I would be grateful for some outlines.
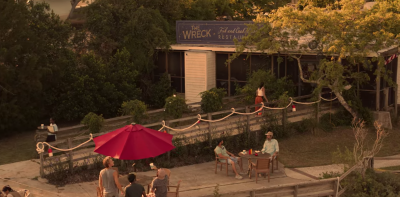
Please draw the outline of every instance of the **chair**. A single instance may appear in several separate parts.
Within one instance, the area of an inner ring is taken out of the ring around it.
[[[278,155],[279,157],[278,153],[275,158],[276,159],[271,160],[272,167],[271,168],[271,173],[273,173],[274,169],[274,162],[275,160],[276,170],[278,170],[278,165],[279,167],[278,162]]]
[[[168,186],[168,188],[167,197],[179,197],[179,189],[181,181],[181,180],[179,181],[177,186]],[[177,189],[174,191],[170,191],[169,187],[170,189],[170,187],[175,188]]]
[[[170,181],[171,171],[169,169],[163,168],[162,168],[165,172],[168,177],[168,186]],[[148,185],[147,191],[149,194],[150,190],[152,183],[151,183],[149,184]],[[153,177],[153,181],[157,176],[157,175]],[[168,190],[169,192],[169,187]],[[157,172],[158,174],[158,171]]]
[[[217,174],[217,167],[219,163],[220,165],[220,171],[222,171],[222,166],[225,165],[226,167],[226,173],[228,177],[228,161],[229,160],[225,159],[225,162],[221,162],[219,159],[218,155],[214,150],[216,160],[215,169],[215,174]]]
[[[256,164],[252,162],[251,161],[250,174],[250,180],[251,178],[252,171],[254,168],[256,175],[255,173],[256,179],[256,184],[258,179],[258,174],[263,173],[267,173],[268,175],[268,182],[270,182],[270,159],[257,159],[257,160]]]

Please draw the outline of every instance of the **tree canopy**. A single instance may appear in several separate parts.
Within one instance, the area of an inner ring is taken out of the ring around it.
[[[400,27],[396,24],[400,24],[400,1],[391,2],[380,0],[370,9],[363,8],[365,0],[340,0],[322,7],[313,1],[308,1],[301,5],[304,9],[298,9],[292,6],[285,6],[273,11],[267,16],[259,15],[253,24],[249,26],[249,34],[236,46],[237,53],[234,57],[245,51],[261,51],[269,53],[275,53],[279,52],[288,54],[297,61],[301,80],[306,83],[318,84],[317,92],[324,87],[328,87],[333,91],[344,108],[356,118],[360,117],[358,112],[351,108],[342,96],[342,92],[347,90],[353,82],[361,82],[369,81],[369,76],[365,73],[357,72],[356,65],[368,66],[365,62],[371,61],[366,57],[374,57],[370,59],[378,65],[374,69],[375,75],[384,77],[389,83],[393,85],[384,67],[384,57],[380,54],[385,50],[398,45],[400,40]],[[301,56],[305,54],[319,54],[327,58],[323,58],[309,79],[302,76]],[[308,48],[310,43],[314,45],[312,50]]]

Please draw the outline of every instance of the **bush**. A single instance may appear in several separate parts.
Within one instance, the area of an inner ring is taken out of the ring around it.
[[[184,98],[178,97],[174,96],[168,97],[166,100],[165,106],[165,111],[166,115],[175,119],[180,118],[181,118],[183,114],[188,108]]]
[[[368,126],[372,126],[374,122],[374,118],[372,113],[371,110],[363,106],[361,100],[356,94],[355,88],[352,88],[348,90],[343,92],[343,96],[346,101],[350,107],[356,111],[359,115],[366,123]],[[345,113],[350,114],[346,109]]]
[[[142,120],[145,116],[145,112],[147,111],[147,107],[144,102],[140,101],[135,99],[136,100],[127,101],[122,103],[121,110],[122,114],[125,115],[131,115],[132,117],[132,121],[134,121],[136,123],[141,123]]]
[[[269,71],[261,70],[257,70],[249,76],[247,84],[242,88],[236,87],[236,93],[245,95],[244,100],[249,103],[254,103],[255,97],[255,93],[259,86],[261,82],[264,82],[264,86],[266,95],[269,101],[277,99],[286,92],[288,96],[294,96],[294,86],[293,82],[285,77],[284,78],[276,79],[275,75],[274,75]]]
[[[304,133],[309,132],[307,131],[312,131],[314,130],[316,126],[316,122],[315,119],[311,118],[303,118],[302,121],[298,122],[295,127],[294,127],[297,132],[301,134]]]
[[[348,184],[348,189],[345,194],[345,196],[364,197],[374,197],[378,196],[381,197],[385,197],[400,196],[400,176],[387,172],[381,173],[377,173],[370,169],[368,169],[364,178],[362,176],[360,173],[354,175],[351,180],[345,182],[347,186]]]
[[[84,129],[90,129],[88,130],[92,133],[96,133],[100,132],[101,128],[102,128],[104,123],[104,119],[102,115],[98,115],[92,112],[90,112],[85,116],[81,122],[81,124],[85,125]]]
[[[274,135],[273,134],[274,138],[279,139],[285,138],[291,135],[292,133],[292,123],[291,123],[286,120],[286,128],[279,124],[280,120],[278,120],[278,116],[275,114],[271,114],[265,113],[265,115],[266,121],[261,126],[261,131],[264,135],[265,134],[269,131],[272,131]]]
[[[173,91],[171,87],[171,82],[169,78],[167,73],[165,73],[161,76],[160,81],[159,81],[151,86],[150,95],[150,105],[159,108],[163,108],[166,103],[166,99],[173,94]]]
[[[225,89],[221,88],[213,88],[211,89],[200,93],[201,99],[202,97],[201,104],[201,108],[204,113],[208,113],[217,111],[222,109],[223,105],[223,101],[222,100],[226,93]]]

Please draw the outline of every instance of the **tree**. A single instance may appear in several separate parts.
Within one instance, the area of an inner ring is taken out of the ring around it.
[[[308,1],[307,5],[303,5],[304,9],[300,10],[289,6],[281,7],[274,11],[267,17],[259,15],[254,24],[249,26],[249,33],[236,48],[237,53],[234,57],[247,50],[252,51],[256,50],[271,53],[279,52],[288,54],[297,61],[301,80],[306,83],[312,83],[317,85],[316,91],[320,91],[324,87],[328,87],[333,91],[344,108],[351,113],[353,117],[359,118],[358,112],[351,108],[341,94],[351,87],[351,81],[362,83],[369,80],[368,74],[357,72],[355,68],[358,65],[366,66],[367,57],[372,53],[376,56],[371,60],[376,62],[375,74],[379,80],[382,75],[391,84],[393,84],[384,67],[384,59],[380,54],[381,50],[398,45],[400,37],[400,27],[396,25],[400,22],[400,8],[398,0],[394,3],[380,0],[369,10],[362,9],[365,0],[342,0],[322,8],[314,5],[313,1]],[[319,53],[328,58],[320,60],[319,67],[312,74],[310,78],[304,78],[301,66],[301,54]],[[310,42],[313,46],[314,50],[308,50]]]
[[[12,131],[34,126],[38,124],[38,120],[46,114],[45,108],[48,104],[42,99],[45,98],[44,93],[51,84],[50,78],[59,70],[58,63],[66,60],[68,53],[69,39],[72,34],[72,28],[51,11],[49,5],[45,3],[27,3],[23,1],[6,0],[0,2],[0,101],[0,131]]]

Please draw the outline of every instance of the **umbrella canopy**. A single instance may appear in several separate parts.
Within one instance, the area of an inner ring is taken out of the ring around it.
[[[132,124],[100,136],[93,139],[95,143],[95,152],[118,159],[127,160],[137,160],[147,158],[154,157],[169,151],[175,148],[172,144],[172,140],[173,136],[169,134],[150,129],[137,124]]]

